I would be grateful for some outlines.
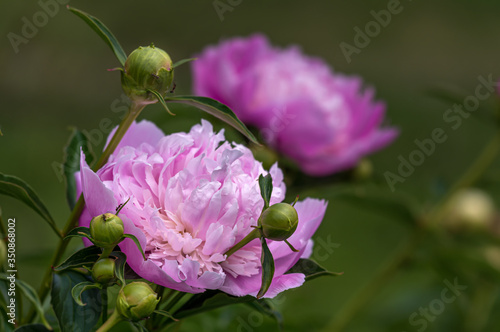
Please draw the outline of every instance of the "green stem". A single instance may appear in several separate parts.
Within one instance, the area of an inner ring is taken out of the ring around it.
[[[44,276],[38,293],[39,297],[43,303],[50,289],[50,286],[52,274],[52,268],[58,264],[66,249],[69,243],[70,239],[63,239],[78,223],[79,218],[85,206],[83,195],[80,196],[71,214],[68,219],[62,232],[62,236],[51,260],[51,263]],[[94,166],[92,170],[96,171],[102,167],[107,161],[109,157],[114,151],[130,126],[140,113],[145,106],[132,102],[129,109],[129,112],[126,117],[122,120],[108,145],[98,161]],[[28,316],[30,322],[35,317],[35,311],[32,307]]]
[[[101,290],[102,309],[102,322],[105,323],[108,319],[108,295],[107,286],[103,286],[103,287]]]
[[[255,239],[260,238],[261,234],[261,230],[258,228],[254,228],[248,235],[231,248],[224,254],[227,256],[226,259],[238,250],[240,249],[250,242]]]
[[[111,328],[122,320],[121,316],[118,314],[116,310],[115,310],[111,316],[106,321],[96,332],[106,332],[110,330]]]

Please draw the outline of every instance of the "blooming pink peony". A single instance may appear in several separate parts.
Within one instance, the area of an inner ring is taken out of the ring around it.
[[[186,292],[197,293],[209,289],[218,289],[236,296],[256,295],[261,285],[260,241],[254,240],[228,258],[223,254],[250,232],[257,223],[263,204],[257,180],[260,174],[267,174],[261,164],[254,159],[250,150],[243,146],[226,142],[222,132],[214,133],[211,124],[205,121],[193,127],[189,133],[178,133],[166,136],[152,123],[143,121],[137,124],[133,124],[120,144],[105,166],[95,173],[88,167],[82,153],[80,178],[78,185],[85,198],[86,208],[80,220],[80,226],[88,226],[92,216],[114,211],[118,205],[130,199],[119,215],[123,220],[126,232],[136,236],[145,250],[147,261],[143,261],[140,252],[133,242],[128,239],[120,243],[121,250],[127,254],[129,266],[140,276],[159,285]],[[284,290],[300,286],[304,281],[304,275],[299,273],[284,274],[301,258],[311,255],[312,243],[311,237],[321,222],[326,208],[326,202],[313,199],[307,199],[295,205],[299,218],[298,228],[289,241],[300,253],[293,253],[284,242],[268,241],[276,266],[275,276],[266,297],[272,297]],[[270,170],[273,180],[272,203],[282,202],[285,192],[282,171],[275,165]]]
[[[334,74],[326,64],[319,59],[304,56],[297,47],[282,50],[271,47],[265,37],[256,35],[246,39],[238,38],[226,41],[217,46],[208,47],[193,64],[194,94],[211,97],[229,106],[243,122],[258,127],[262,136],[271,146],[296,162],[305,173],[318,176],[326,175],[353,167],[362,157],[386,146],[394,140],[398,133],[394,128],[379,128],[384,118],[385,108],[383,103],[373,101],[374,90],[370,89],[363,90],[361,78]]]

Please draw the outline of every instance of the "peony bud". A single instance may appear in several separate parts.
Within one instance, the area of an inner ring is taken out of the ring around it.
[[[492,224],[495,213],[495,207],[491,197],[481,190],[470,188],[457,192],[450,200],[447,210],[446,221],[449,226],[454,229],[464,228],[485,228]]]
[[[153,313],[159,301],[157,295],[147,283],[143,282],[133,282],[128,284],[119,292],[116,303],[116,309],[121,316],[132,321],[136,321],[147,318],[149,316]]]
[[[157,91],[162,97],[170,90],[173,79],[173,65],[169,55],[164,51],[151,45],[146,47],[140,47],[133,51],[128,57],[125,63],[124,70],[122,73],[122,87],[128,96],[133,100],[145,104],[156,103],[157,99],[149,90]]]
[[[104,214],[100,215],[93,218],[90,223],[90,233],[92,237],[94,244],[100,247],[105,248],[112,248],[118,244],[121,240],[124,234],[124,226],[122,220],[117,216],[113,214],[109,213]]]
[[[94,265],[92,269],[92,276],[95,282],[105,285],[108,285],[112,283],[116,280],[115,275],[115,260],[111,258],[102,258],[97,261]]]
[[[259,219],[264,237],[271,240],[280,241],[286,240],[288,238],[295,232],[298,224],[298,215],[295,209],[292,205],[285,203],[279,203],[271,206],[262,213]]]

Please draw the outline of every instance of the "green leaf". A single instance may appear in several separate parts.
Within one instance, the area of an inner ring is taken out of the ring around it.
[[[126,283],[125,278],[125,270],[126,260],[127,258],[125,253],[117,251],[111,252],[111,256],[113,256],[117,258],[115,264],[115,274],[118,279],[121,283],[120,287],[124,287]]]
[[[260,298],[265,295],[271,284],[273,279],[275,269],[274,262],[271,252],[268,247],[266,239],[263,237],[261,238],[262,250],[261,258],[262,268],[262,282],[261,287],[256,297],[259,299]]]
[[[183,59],[176,62],[172,65],[173,70],[174,69],[179,66],[188,62],[190,62],[195,60],[198,58],[186,58],[188,59]]]
[[[147,91],[153,94],[169,114],[175,116],[175,114],[170,111],[165,101],[165,100],[162,95],[158,92],[154,90],[148,89],[147,90]]]
[[[24,325],[16,329],[14,332],[48,332],[53,331],[48,329],[43,325],[41,324],[30,324],[28,325]]]
[[[127,238],[132,239],[138,248],[142,255],[145,262],[147,260],[145,256],[144,251],[142,249],[141,245],[139,241],[134,235],[130,234],[125,234],[124,233],[123,238]]]
[[[12,197],[21,201],[31,208],[41,216],[49,225],[59,237],[62,237],[56,225],[54,220],[45,206],[33,189],[25,182],[19,178],[1,173],[0,174],[0,194],[3,194]]]
[[[89,281],[83,281],[73,287],[71,293],[74,300],[78,305],[83,306],[87,306],[85,305],[87,304],[82,302],[82,293],[87,290],[92,289],[102,289],[102,287],[100,284]]]
[[[223,104],[213,99],[207,97],[189,96],[178,96],[176,97],[171,97],[165,98],[165,102],[173,102],[185,104],[193,106],[198,108],[218,118],[232,126],[239,131],[244,135],[251,141],[256,144],[260,145],[255,137],[245,125],[241,122],[230,108]]]
[[[79,250],[72,255],[68,258],[62,263],[58,266],[53,269],[57,272],[72,268],[76,268],[85,266],[92,267],[94,263],[98,260],[99,257],[102,252],[100,248],[96,246],[90,246]]]
[[[262,299],[254,301],[248,303],[249,306],[256,310],[274,319],[275,319],[278,324],[279,330],[282,331],[283,329],[283,317],[281,313],[275,308],[273,303],[267,299]]]
[[[48,323],[45,318],[44,313],[43,307],[39,299],[36,291],[27,283],[22,280],[15,278],[15,282],[19,290],[32,304],[34,308],[39,316],[42,323],[47,329],[52,329]],[[0,279],[8,281],[7,277],[10,275],[3,273],[0,275]]]
[[[273,189],[272,178],[270,174],[268,174],[264,177],[261,173],[258,180],[262,198],[263,198],[265,204],[263,210],[267,209],[270,205],[270,201]]]
[[[75,128],[72,128],[72,132],[64,151],[64,160],[62,169],[66,184],[66,195],[69,206],[71,210],[74,208],[77,199],[76,194],[76,183],[74,174],[80,170],[80,150],[82,149],[87,159],[87,163],[91,165],[94,158],[88,137],[83,133]]]
[[[88,227],[74,227],[65,237],[65,239],[72,237],[85,237],[92,241],[92,237],[90,233],[90,231]]]
[[[252,301],[255,301],[255,297],[247,295],[248,296],[238,297],[232,296],[220,291],[216,290],[208,290],[202,293],[193,295],[180,309],[176,311],[175,316],[179,319],[221,307],[240,303],[244,303]]]
[[[171,319],[175,321],[178,321],[178,319],[174,318],[169,312],[162,310],[155,310],[154,313],[164,316]]]
[[[89,14],[77,9],[72,7],[67,7],[70,11],[79,17],[93,29],[108,45],[112,50],[122,66],[124,66],[127,58],[127,56],[120,44],[116,38],[111,32],[100,20]]]
[[[82,294],[82,302],[88,304],[83,308],[74,301],[71,293],[74,286],[78,284],[89,280],[83,275],[74,271],[69,270],[59,273],[54,273],[52,282],[51,301],[54,311],[59,321],[61,332],[73,332],[76,325],[81,332],[87,332],[92,330],[99,320],[101,313],[101,298],[99,290],[95,289],[90,289]]]
[[[343,275],[343,272],[339,272],[341,273],[327,271],[327,270],[314,261],[309,259],[299,259],[295,265],[288,271],[285,273],[301,273],[305,275],[305,280],[308,281],[316,278],[322,276],[338,276]]]

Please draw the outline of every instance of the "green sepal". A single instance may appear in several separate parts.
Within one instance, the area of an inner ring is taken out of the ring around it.
[[[262,250],[261,258],[262,270],[262,282],[261,287],[256,297],[259,298],[263,297],[268,290],[272,282],[275,270],[274,260],[271,252],[264,237],[261,238]]]
[[[62,263],[58,266],[53,269],[57,272],[72,268],[87,267],[91,267],[99,258],[101,254],[101,249],[94,245],[87,247],[83,248],[73,254]]]
[[[124,234],[122,240],[126,238],[132,239],[138,248],[142,255],[145,262],[147,260],[145,256],[144,251],[142,249],[141,245],[139,241],[134,235],[130,234]]]
[[[178,319],[174,318],[171,314],[166,311],[162,310],[155,310],[154,313],[164,316],[171,319],[175,321],[178,321]]]
[[[75,227],[65,236],[65,240],[72,237],[85,237],[89,239],[91,241],[93,240],[91,235],[90,233],[90,229],[87,227]]]
[[[98,289],[102,289],[102,285],[101,284],[88,281],[85,281],[78,284],[73,287],[71,293],[74,300],[77,304],[81,306],[85,306],[87,304],[82,302],[82,293],[87,290],[96,288]]]
[[[255,137],[251,132],[238,118],[230,108],[223,104],[213,99],[207,97],[191,96],[179,96],[175,97],[169,97],[165,98],[165,102],[168,103],[170,102],[179,103],[190,105],[202,110],[214,116],[227,123],[236,129],[248,138],[249,140],[258,145],[260,144]]]
[[[179,66],[192,61],[197,60],[197,58],[186,58],[188,59],[183,59],[176,62],[172,65],[173,70],[174,69]]]
[[[165,101],[165,100],[162,95],[158,92],[153,90],[147,89],[146,91],[153,94],[157,99],[160,103],[170,115],[175,116],[175,114],[170,111]]]
[[[79,17],[93,29],[104,41],[112,50],[115,55],[123,67],[127,59],[127,56],[117,39],[112,33],[100,20],[93,16],[78,9],[69,6],[66,8]]]
[[[305,280],[307,281],[323,276],[339,276],[343,275],[343,272],[337,273],[339,272],[332,272],[328,271],[316,262],[310,259],[299,259],[295,265],[288,271],[285,273],[301,273],[305,275]]]
[[[263,210],[267,209],[270,205],[270,201],[273,189],[272,178],[270,174],[266,174],[268,175],[264,176],[261,174],[258,178],[261,195],[264,201],[264,206]]]

